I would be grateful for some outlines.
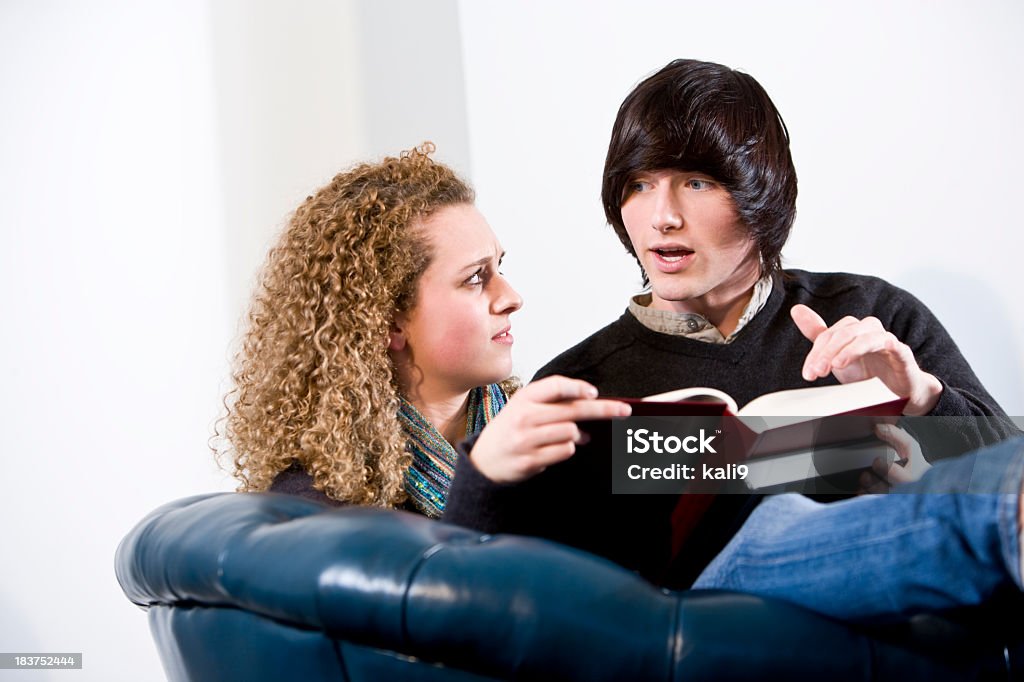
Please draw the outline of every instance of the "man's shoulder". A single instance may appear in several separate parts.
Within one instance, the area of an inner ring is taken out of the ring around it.
[[[801,289],[807,292],[811,295],[825,298],[839,296],[854,290],[867,290],[872,291],[898,288],[879,277],[874,276],[842,272],[813,272],[797,269],[787,269],[782,271],[782,282],[786,290]]]
[[[873,307],[880,303],[889,305],[903,303],[915,300],[909,293],[879,277],[874,276],[840,272],[811,272],[795,269],[790,269],[782,271],[782,283],[787,296],[795,302],[803,302],[813,307],[831,302],[847,307],[851,304],[859,301],[862,305]]]
[[[561,353],[538,370],[534,376],[534,380],[557,374],[579,378],[589,379],[595,370],[607,362],[611,357],[630,348],[635,342],[635,337],[630,328],[631,314],[627,311],[619,318],[591,335],[579,343]]]

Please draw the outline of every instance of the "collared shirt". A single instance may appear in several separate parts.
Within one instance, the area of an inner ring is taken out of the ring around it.
[[[746,306],[735,329],[727,338],[701,314],[668,311],[651,308],[652,295],[648,293],[640,294],[631,298],[628,309],[638,321],[650,330],[661,333],[686,337],[709,343],[726,344],[731,343],[748,322],[764,307],[771,293],[773,284],[771,276],[764,276],[755,283],[751,299]]]

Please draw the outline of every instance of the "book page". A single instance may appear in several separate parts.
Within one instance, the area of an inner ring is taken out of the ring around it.
[[[900,399],[879,378],[873,378],[863,381],[839,385],[787,390],[763,395],[753,400],[735,414],[741,416],[767,416],[817,417],[839,414]]]
[[[717,389],[704,387],[691,387],[648,396],[641,399],[645,402],[678,402],[687,401],[724,403],[731,414],[735,414],[738,408],[734,399],[723,391]]]

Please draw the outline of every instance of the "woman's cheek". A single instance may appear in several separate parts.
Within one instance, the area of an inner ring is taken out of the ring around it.
[[[484,341],[475,338],[486,335],[486,330],[477,329],[479,323],[472,316],[461,314],[456,310],[449,309],[436,317],[434,331],[431,337],[432,355],[438,362],[446,367],[456,369],[479,354]]]

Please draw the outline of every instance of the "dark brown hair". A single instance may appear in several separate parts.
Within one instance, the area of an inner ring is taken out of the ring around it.
[[[636,256],[621,217],[621,207],[628,196],[630,181],[640,171],[672,169],[706,174],[721,184],[728,191],[759,252],[765,275],[781,269],[781,250],[790,233],[796,210],[797,180],[789,148],[789,134],[783,120],[767,93],[752,77],[719,64],[681,59],[673,61],[640,83],[621,104],[612,132],[603,173],[602,199],[607,219],[629,252]]]

